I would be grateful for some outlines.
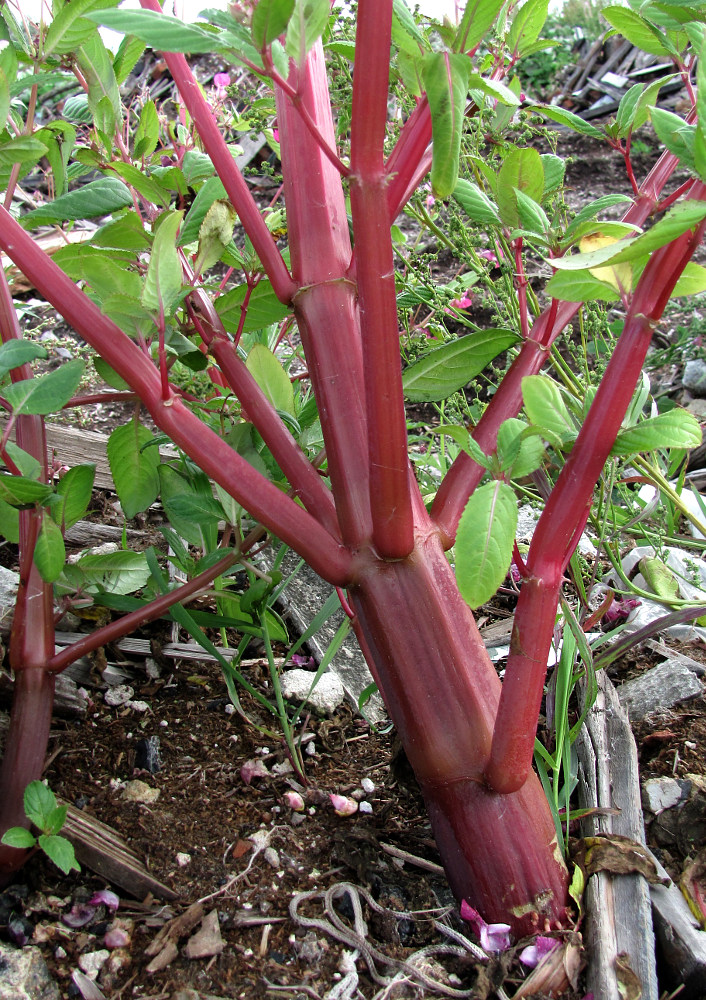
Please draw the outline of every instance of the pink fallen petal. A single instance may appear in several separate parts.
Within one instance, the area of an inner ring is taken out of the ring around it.
[[[352,815],[358,810],[358,802],[347,797],[333,793],[329,796],[330,800],[337,815],[344,817]]]
[[[118,909],[120,902],[119,898],[116,893],[106,889],[97,891],[93,895],[89,901],[88,905],[93,906],[104,905],[113,912]]]
[[[245,762],[240,769],[240,775],[244,782],[248,785],[255,779],[269,777],[269,771],[261,759],[252,759]]]
[[[85,903],[75,903],[68,913],[64,913],[61,918],[62,922],[68,926],[73,928],[77,928],[85,926],[93,920],[96,914],[96,907]]]
[[[128,945],[130,941],[130,938],[127,932],[122,928],[116,928],[108,931],[104,938],[104,943],[105,947],[111,950],[124,947]]]
[[[301,812],[304,810],[305,806],[304,800],[300,794],[294,791],[289,791],[284,793],[283,800],[288,807],[297,812]]]
[[[519,956],[519,960],[525,965],[530,968],[535,968],[544,956],[556,948],[560,944],[556,939],[543,936],[538,936],[533,943],[524,948]]]

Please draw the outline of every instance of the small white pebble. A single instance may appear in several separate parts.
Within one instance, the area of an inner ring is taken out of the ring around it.
[[[367,801],[361,801],[359,804],[359,812],[367,814],[372,814],[373,810],[372,805]]]
[[[694,750],[697,748],[697,744],[695,742],[689,741],[685,741],[685,746],[689,749]]]
[[[169,723],[168,720],[161,720],[159,724],[160,726],[164,728],[168,727]]]
[[[278,852],[273,847],[268,847],[263,851],[263,856],[266,862],[273,868],[279,868],[280,864],[280,860]]]
[[[230,715],[234,714],[235,712],[235,706],[229,703],[227,704],[226,704],[224,708],[225,714]]]
[[[176,853],[176,859],[177,863],[180,867],[184,867],[190,863],[191,859],[191,854],[183,852]]]
[[[375,785],[373,781],[368,777],[364,777],[361,781],[361,787],[368,795],[372,794],[375,790]]]
[[[308,756],[312,756],[316,754],[316,747],[313,741],[305,745],[304,751]]]

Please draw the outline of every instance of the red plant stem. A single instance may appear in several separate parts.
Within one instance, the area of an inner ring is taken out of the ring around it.
[[[413,529],[409,482],[409,461],[399,348],[399,337],[392,247],[390,232],[383,150],[386,127],[391,37],[392,0],[359,0],[352,107],[350,196],[356,251],[356,263],[365,382],[370,476],[370,489],[374,545],[382,558],[403,559],[413,548]]]
[[[367,543],[372,532],[370,508],[366,417],[363,390],[363,361],[355,285],[347,276],[352,253],[341,177],[321,151],[289,98],[277,89],[276,94],[292,272],[299,289],[294,298],[294,310],[321,419],[330,478],[343,542],[353,548]],[[334,132],[322,47],[316,44],[297,74],[301,100],[328,143]]]
[[[385,165],[385,171],[389,181],[387,189],[388,204],[391,223],[395,219],[430,168],[431,164],[431,141],[432,137],[431,116],[426,94],[419,102],[405,124],[397,141]]]
[[[300,497],[306,508],[335,538],[339,537],[338,523],[332,497],[318,473],[292,436],[272,404],[253,377],[246,365],[237,355],[235,346],[228,337],[211,300],[201,290],[197,289],[189,296],[198,314],[201,335],[211,355],[217,362],[228,384],[246,410],[248,418],[258,430],[286,477],[295,494]],[[186,268],[187,281],[189,276]]]
[[[491,788],[502,794],[520,789],[531,768],[537,719],[540,707],[562,573],[583,527],[594,489],[612,449],[641,372],[654,329],[685,266],[699,244],[706,226],[704,221],[695,232],[688,232],[652,255],[634,292],[623,330],[581,430],[545,506],[532,539],[526,563],[529,576],[523,583],[515,615],[511,644],[486,777]],[[694,197],[706,201],[706,185],[699,183],[691,190]]]
[[[552,343],[580,310],[582,304],[553,300],[551,305],[535,320],[528,338],[489,403],[473,433],[474,438],[486,453],[491,453],[496,447],[498,429],[505,419],[516,416],[522,405],[521,381],[524,376],[538,373],[547,361]],[[442,534],[445,547],[450,548],[454,542],[459,520],[469,497],[481,480],[485,470],[471,459],[467,453],[461,452],[442,481],[432,506],[432,514]],[[654,166],[641,186],[639,196],[623,216],[624,221],[641,227],[655,209],[661,192],[679,162],[675,155],[665,151]]]
[[[483,781],[501,683],[479,635],[471,611],[460,596],[452,570],[426,512],[415,510],[417,529],[415,550],[404,560],[384,563],[373,559],[347,594],[356,616],[353,625],[424,794],[434,833],[454,895],[467,900],[489,921],[509,921],[518,935],[532,932],[534,911],[553,922],[563,920],[566,896],[566,871],[557,846],[555,828],[539,781],[533,774],[517,795],[493,796]]]
[[[292,279],[276,244],[245,181],[235,163],[212,112],[201,91],[183,54],[163,52],[162,55],[177,86],[181,97],[193,120],[205,149],[209,156],[244,227],[280,301],[289,303],[295,290]],[[161,7],[157,0],[140,0],[142,8],[161,13]]]
[[[351,556],[314,518],[257,471],[196,417],[176,395],[162,402],[160,377],[153,364],[131,340],[37,247],[32,239],[4,209],[0,207],[0,246],[21,269],[43,296],[56,307],[74,328],[139,395],[158,427],[169,435],[177,446],[196,461],[206,474],[225,489],[260,522],[306,559],[319,574],[334,584],[345,585],[350,571]]]
[[[20,579],[10,640],[10,663],[15,675],[14,697],[4,757],[0,766],[0,832],[12,826],[29,826],[23,807],[24,790],[29,783],[41,776],[48,739],[53,704],[54,680],[45,673],[44,665],[54,650],[53,587],[43,581],[33,562],[35,546],[45,512],[40,508],[19,512],[19,539]],[[47,482],[46,442],[43,417],[23,414],[16,419],[17,444],[40,463],[40,481]],[[22,338],[5,273],[0,273],[0,331],[3,343]],[[0,844],[0,884],[5,871],[17,869],[26,853]],[[31,378],[33,373],[28,364],[11,372],[13,382]]]
[[[143,625],[160,617],[175,604],[185,602],[207,589],[214,580],[240,560],[243,551],[229,551],[223,558],[187,583],[162,595],[143,607],[127,614],[96,630],[50,657],[46,662],[45,669],[53,673],[59,673],[72,663],[88,653],[111,642],[115,642]]]

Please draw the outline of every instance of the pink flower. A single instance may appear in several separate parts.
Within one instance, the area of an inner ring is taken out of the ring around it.
[[[498,259],[496,255],[492,250],[487,249],[478,252],[479,257],[488,261],[494,266],[497,266],[499,263]]]
[[[277,128],[273,128],[272,132],[273,138],[275,142],[279,143],[279,129]]]
[[[451,308],[462,309],[466,309],[472,305],[472,298],[466,291],[460,298],[452,299],[449,304],[449,308],[445,311],[450,312]]]
[[[535,968],[544,957],[560,944],[556,939],[543,936],[538,936],[532,944],[525,947],[519,955],[519,959],[522,963],[530,968]]]
[[[226,88],[230,86],[231,79],[228,73],[216,73],[213,82],[216,89],[216,97],[220,100],[224,99],[227,95]]]
[[[461,904],[460,914],[463,919],[470,923],[474,932],[479,939],[482,947],[486,952],[500,952],[510,947],[511,941],[509,932],[511,926],[503,923],[488,924],[475,909],[464,900]]]

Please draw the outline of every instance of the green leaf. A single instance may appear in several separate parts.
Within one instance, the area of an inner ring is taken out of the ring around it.
[[[250,332],[262,329],[285,318],[289,313],[290,307],[280,302],[276,296],[269,281],[262,279],[255,287],[248,302],[243,332]],[[248,284],[243,284],[216,299],[215,305],[225,328],[229,332],[235,333],[238,329],[242,313],[241,306],[244,302],[248,291]]]
[[[553,154],[541,154],[540,157],[543,167],[545,184],[544,189],[544,199],[554,191],[561,187],[564,179],[566,165],[564,160],[560,157]]]
[[[134,149],[133,154],[136,159],[149,157],[155,150],[159,141],[159,120],[154,101],[148,100],[144,105],[140,113],[140,119],[134,137]]]
[[[635,12],[624,7],[603,7],[602,16],[626,38],[634,45],[646,52],[658,56],[670,58],[671,54],[669,47],[662,42],[659,30]]]
[[[403,389],[406,397],[413,402],[442,401],[474,378],[498,355],[519,341],[514,331],[502,329],[488,329],[462,337],[435,349],[408,367],[403,374]]]
[[[19,162],[27,169],[46,154],[46,145],[36,137],[24,136],[20,135],[0,145],[0,168],[6,169]]]
[[[45,582],[52,583],[58,579],[64,567],[66,556],[64,541],[61,529],[49,516],[44,516],[34,551],[34,563],[40,575]]]
[[[695,417],[685,409],[675,408],[667,412],[644,420],[619,434],[610,454],[626,455],[668,448],[677,448],[690,449],[700,446],[702,439],[701,427]]]
[[[501,218],[505,225],[513,228],[519,226],[520,220],[516,193],[518,190],[540,205],[544,191],[544,181],[543,166],[539,152],[532,147],[519,148],[515,146],[509,149],[498,174],[497,191],[498,206]]]
[[[210,177],[200,188],[187,214],[180,231],[178,245],[185,246],[196,241],[199,237],[200,228],[211,206],[217,201],[227,199],[227,194],[222,182],[219,177]]]
[[[706,290],[706,268],[692,261],[687,264],[672,293],[672,298],[696,294]]]
[[[119,178],[105,177],[87,184],[56,199],[52,202],[31,211],[21,217],[20,221],[24,228],[30,229],[40,226],[72,220],[83,219],[107,215],[114,211],[132,204],[132,197],[126,185]]]
[[[93,485],[95,477],[95,464],[86,464],[72,467],[59,481],[57,485],[57,494],[61,501],[52,508],[52,515],[57,524],[69,528],[81,519],[85,513],[91,500]]]
[[[3,390],[4,398],[11,407],[15,415],[27,414],[44,415],[58,411],[71,399],[79,385],[85,366],[82,360],[73,360],[63,364],[58,368],[43,375],[16,382]]]
[[[6,831],[0,840],[1,843],[11,847],[22,849],[30,849],[36,845],[36,838],[26,829],[22,827],[12,827]]]
[[[415,23],[413,15],[404,0],[393,0],[392,38],[393,42],[401,52],[414,59],[429,48],[429,43],[425,36]]]
[[[690,167],[694,165],[694,148],[696,132],[696,126],[688,124],[678,116],[665,109],[650,106],[649,111],[651,121],[658,138],[668,150],[678,157],[684,166]]]
[[[11,86],[16,80],[18,69],[18,61],[16,52],[12,45],[7,45],[4,49],[0,49],[0,126],[4,126],[10,110],[11,102]]]
[[[38,839],[38,844],[41,849],[58,868],[67,875],[72,870],[81,871],[76,859],[73,845],[64,836],[48,836],[42,833]]]
[[[520,190],[516,190],[515,195],[520,227],[524,230],[536,235],[543,237],[550,231],[550,223],[540,204]]]
[[[519,96],[507,86],[499,81],[495,81],[484,77],[477,73],[471,73],[468,80],[468,88],[473,91],[479,91],[487,97],[506,105],[510,107],[519,107],[521,103]]]
[[[15,507],[11,506],[3,500],[0,500],[0,535],[10,542],[15,545],[19,543],[19,510]]]
[[[200,528],[217,525],[221,521],[227,520],[221,503],[212,496],[201,494],[183,494],[174,496],[169,500],[169,516],[182,520],[192,522]]]
[[[97,129],[111,137],[116,127],[120,127],[122,120],[122,104],[113,66],[112,56],[96,30],[91,37],[78,48],[77,60],[88,85],[87,99]]]
[[[96,356],[92,359],[94,367],[98,375],[110,386],[121,391],[131,390],[129,384],[101,358]]]
[[[89,553],[83,556],[76,562],[66,567],[64,575],[69,581],[75,578],[83,588],[90,592],[96,589],[107,593],[123,595],[132,593],[144,587],[151,575],[144,553],[125,550],[100,554]]]
[[[619,301],[620,297],[616,288],[612,285],[597,278],[587,270],[586,271],[572,272],[561,271],[556,273],[545,286],[545,293],[560,300],[576,302],[599,301]]]
[[[265,345],[255,344],[249,352],[246,364],[248,369],[261,389],[275,408],[286,413],[294,414],[294,390],[289,377],[278,358]]]
[[[57,807],[47,816],[44,831],[47,835],[55,835],[59,834],[65,823],[68,810],[68,805],[62,805]]]
[[[573,113],[565,109],[553,106],[543,105],[533,105],[525,109],[529,112],[535,112],[540,115],[570,128],[574,131],[598,139],[605,139],[605,134],[592,125]]]
[[[253,13],[251,26],[253,41],[256,47],[261,50],[268,46],[285,31],[295,6],[294,0],[260,0]]]
[[[169,316],[176,307],[182,296],[183,280],[181,263],[176,247],[177,233],[184,214],[178,210],[163,216],[155,236],[141,300],[143,306],[159,315]]]
[[[556,437],[562,445],[574,440],[577,434],[577,429],[565,405],[560,389],[552,379],[542,375],[533,375],[522,378],[522,391],[524,407],[531,423],[547,433],[549,437]]]
[[[527,0],[514,16],[506,42],[507,47],[511,53],[522,56],[538,39],[547,17],[549,0]]]
[[[643,84],[635,84],[624,94],[620,101],[616,114],[617,137],[626,137],[632,129],[633,121],[637,112],[639,101],[644,89]]]
[[[464,599],[472,608],[476,608],[488,601],[502,584],[511,563],[517,525],[517,501],[513,490],[504,482],[494,481],[477,488],[466,506],[459,522],[454,552],[456,561],[455,570],[459,589]]]
[[[145,447],[154,440],[152,433],[136,420],[132,420],[127,424],[117,428],[110,435],[107,446],[107,453],[112,476],[124,514],[129,519],[139,512],[147,509],[157,498],[159,491],[159,480],[158,469],[160,462],[158,447]]]
[[[432,117],[432,163],[431,178],[432,188],[437,197],[445,198],[452,194],[457,183],[461,137],[464,123],[470,64],[468,57],[462,53],[430,52],[423,57],[423,78]]]
[[[298,65],[302,65],[305,57],[308,52],[326,28],[330,11],[330,0],[296,0],[293,11],[288,22],[285,44],[285,51]]]
[[[160,488],[161,500],[166,514],[174,530],[189,543],[210,552],[216,546],[217,534],[214,524],[205,522],[195,522],[190,518],[180,516],[178,508],[172,504],[176,498],[193,497],[212,498],[210,483],[205,477],[194,485],[184,476],[170,465],[162,464],[159,469]]]
[[[25,814],[34,825],[40,829],[44,829],[47,818],[58,805],[54,793],[42,781],[34,780],[27,785],[23,798],[23,803]]]
[[[468,216],[472,221],[481,225],[500,225],[501,220],[496,206],[477,184],[463,178],[459,178],[454,189],[453,195]]]
[[[48,356],[45,348],[38,344],[25,340],[10,340],[0,345],[0,374],[3,378],[8,372],[33,360],[40,358],[44,359]]]
[[[585,206],[581,210],[571,222],[566,231],[567,237],[575,232],[585,223],[596,217],[599,213],[605,209],[621,203],[630,202],[634,200],[623,194],[604,195]]]
[[[23,477],[0,474],[0,500],[4,501],[13,507],[22,508],[44,504],[54,493],[50,486]]]
[[[462,18],[454,42],[454,50],[465,52],[473,49],[487,36],[504,4],[504,0],[467,0]]]
[[[118,162],[114,162],[110,168],[111,172],[118,175],[147,201],[161,207],[167,207],[171,200],[170,192],[155,179],[133,164]]]
[[[520,479],[532,473],[541,466],[544,454],[544,447],[540,438],[536,435],[527,435],[528,424],[517,418],[509,418],[502,423],[498,429],[497,446],[497,453],[501,469],[510,472],[512,479]]]
[[[63,55],[75,52],[96,30],[95,22],[86,19],[83,15],[101,8],[114,7],[118,0],[72,0],[57,11],[50,24],[45,39],[43,50],[43,54],[45,58],[51,55]]]
[[[113,62],[113,67],[117,84],[120,86],[124,83],[144,52],[145,44],[141,39],[128,35],[123,37]]]
[[[659,557],[649,557],[645,556],[639,560],[639,568],[648,586],[654,594],[666,601],[674,600],[679,597],[679,583],[675,575]]]
[[[65,193],[68,187],[68,176],[67,172],[70,156],[74,146],[76,134],[76,129],[67,122],[60,120],[49,124],[46,128],[39,130],[36,135],[44,144],[46,148],[46,156],[51,168],[54,181],[55,196],[59,197]]]
[[[133,10],[121,9],[100,11],[87,15],[96,23],[128,35],[133,35],[140,39],[157,51],[189,53],[193,54],[210,53],[217,47],[218,36],[195,25],[187,24],[176,18],[147,10]]]

